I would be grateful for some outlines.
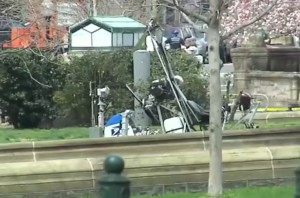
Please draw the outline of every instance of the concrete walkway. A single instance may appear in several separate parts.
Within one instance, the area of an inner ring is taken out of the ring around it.
[[[299,123],[300,121],[300,111],[287,111],[285,112],[257,112],[254,118],[254,120],[265,120],[272,119],[289,118],[299,118]],[[235,120],[237,120],[241,118],[242,114],[243,113],[237,112],[235,115]]]

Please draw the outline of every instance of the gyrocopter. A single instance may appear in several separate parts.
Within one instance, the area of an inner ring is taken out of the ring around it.
[[[206,109],[201,105],[192,100],[187,99],[180,87],[184,82],[181,76],[174,73],[169,57],[167,54],[162,42],[162,31],[158,25],[151,19],[146,30],[152,41],[156,53],[160,61],[163,70],[165,74],[164,78],[155,80],[151,82],[147,95],[143,98],[139,98],[128,84],[126,86],[129,91],[142,107],[153,123],[160,123],[162,133],[184,133],[193,131],[197,131],[196,126],[200,126],[200,130],[207,130],[209,123],[209,110]],[[125,112],[112,116],[106,123],[105,128],[104,137],[130,136],[139,135],[146,135],[155,134],[155,132],[151,131],[148,127],[144,129],[135,125],[133,121],[133,111],[127,109]],[[244,123],[247,128],[254,128],[253,119],[259,105],[258,103],[253,103],[253,98],[251,95],[241,91],[238,95],[238,104],[239,108],[244,114],[242,117],[237,123]],[[231,111],[231,106],[227,100],[221,108],[221,115],[224,128],[229,118]]]

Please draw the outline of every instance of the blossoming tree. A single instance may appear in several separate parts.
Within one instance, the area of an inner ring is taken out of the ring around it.
[[[258,30],[263,30],[268,33],[271,38],[279,36],[290,35],[300,36],[300,1],[296,0],[244,0],[242,1],[233,1],[231,5],[226,9],[222,16],[221,22],[222,26],[222,35],[226,38],[230,37],[234,40],[237,39],[239,43],[242,42],[242,39],[248,38],[250,34],[254,33]],[[261,15],[257,15],[258,13],[262,13]]]
[[[219,45],[222,40],[229,39],[238,39],[247,38],[250,34],[254,33],[258,30],[262,29],[268,32],[272,35],[282,34],[299,34],[300,30],[300,0],[208,0],[210,7],[208,12],[203,12],[201,2],[203,1],[189,0],[182,1],[174,0],[163,0],[181,12],[183,16],[190,24],[199,29],[198,22],[207,24],[207,30],[209,47],[210,81],[210,143],[210,156],[211,156],[209,172],[209,184],[208,191],[210,195],[214,197],[221,194],[223,190],[222,185],[222,139],[221,116],[221,103],[220,68]],[[191,6],[195,8],[192,11],[190,8]]]

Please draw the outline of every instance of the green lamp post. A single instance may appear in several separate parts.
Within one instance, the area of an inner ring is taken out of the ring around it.
[[[123,159],[123,158],[118,155],[112,154],[111,154],[106,157],[104,164],[105,175],[102,176],[99,181],[100,187],[100,193],[99,191],[100,198],[129,198],[130,196],[130,180],[126,177],[122,175],[121,175],[124,169],[125,163]]]

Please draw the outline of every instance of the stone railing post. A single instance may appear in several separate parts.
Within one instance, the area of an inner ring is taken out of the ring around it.
[[[109,154],[106,158],[104,162],[104,166],[105,174],[101,177],[99,181],[100,187],[99,194],[99,198],[129,198],[130,196],[130,180],[126,177],[122,175],[122,173],[124,169],[125,163],[122,157],[119,156],[114,154]]]

